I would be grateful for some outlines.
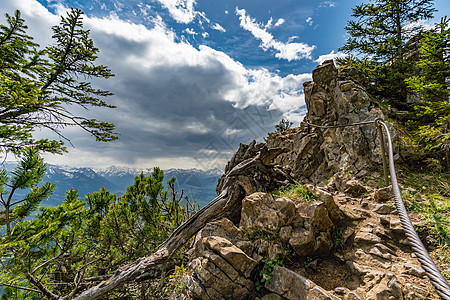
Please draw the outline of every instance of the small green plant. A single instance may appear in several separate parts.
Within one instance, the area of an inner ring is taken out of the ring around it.
[[[276,133],[281,133],[285,131],[286,130],[291,128],[293,124],[294,123],[290,121],[285,119],[282,119],[275,127]]]
[[[291,128],[293,124],[291,121],[284,119],[282,119],[279,123],[275,125],[275,131],[273,132],[269,132],[267,137],[264,137],[264,142],[267,142],[267,138],[271,137],[270,136],[282,133],[288,129],[290,129]]]
[[[319,199],[318,195],[317,195],[309,190],[307,188],[300,184],[296,183],[296,184],[285,187],[282,188],[273,192],[273,194],[284,197],[301,200],[304,201],[313,201]]]
[[[258,239],[270,241],[274,241],[278,238],[277,234],[264,230],[258,227],[253,227],[245,230],[244,231],[245,236],[249,239],[252,240],[256,240]]]
[[[270,259],[266,257],[267,258],[262,259],[263,264],[264,263],[263,267],[260,271],[259,273],[260,277],[260,280],[256,282],[256,291],[260,291],[261,287],[264,286],[265,282],[270,282],[272,279],[273,274],[273,270],[276,265],[280,266],[284,266],[284,262],[277,256],[273,259]]]
[[[417,199],[412,198],[410,202],[406,207],[408,211],[414,212],[418,212],[422,211],[423,208],[422,207],[423,205],[419,202],[415,200]]]
[[[188,272],[186,268],[185,268],[183,264],[180,265],[182,266],[175,266],[175,269],[173,273],[167,277],[167,281],[165,294],[168,296],[171,294],[175,293],[178,297],[181,296],[181,293],[186,284],[183,280],[183,278]]]
[[[343,235],[345,231],[345,229],[343,228],[336,228],[332,233],[332,240],[334,245],[336,249],[340,249],[343,248],[345,240],[344,242],[344,240]]]
[[[311,257],[306,257],[304,264],[305,269],[306,268],[309,268],[310,265],[313,260]]]
[[[448,279],[450,279],[450,269],[447,268],[447,265],[450,260],[450,246],[446,245],[445,245],[440,248],[438,248],[436,252],[434,254],[436,258],[438,266],[443,272],[443,275]]]
[[[450,207],[448,203],[443,203],[439,201],[437,196],[433,197],[430,197],[429,200],[431,212],[432,221],[431,228],[436,237],[439,241],[439,244],[445,244],[450,245],[450,219],[446,212],[450,211]]]
[[[284,253],[293,257],[296,256],[296,253],[290,244],[287,244],[283,249],[283,251],[286,252]]]
[[[409,166],[404,166],[399,173],[399,177],[402,188],[402,197],[407,204],[407,209],[418,214],[422,221],[422,226],[416,226],[417,233],[427,233],[427,242],[437,248],[434,253],[437,260],[436,263],[442,265],[445,270],[450,262],[450,198],[450,174],[439,172],[435,170],[431,171],[419,171]],[[450,272],[444,272],[444,276],[450,279]]]
[[[391,209],[395,210],[396,208],[396,206],[395,201],[391,200],[390,200],[386,203]]]

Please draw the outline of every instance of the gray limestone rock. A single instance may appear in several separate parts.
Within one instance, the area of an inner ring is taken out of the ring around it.
[[[300,275],[283,267],[275,266],[272,273],[272,280],[266,281],[265,286],[266,289],[283,297],[283,298],[295,300],[307,300],[307,295],[311,287],[311,283],[307,279]]]

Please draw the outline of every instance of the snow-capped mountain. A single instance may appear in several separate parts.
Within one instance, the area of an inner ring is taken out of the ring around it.
[[[206,204],[217,196],[215,190],[218,179],[224,172],[217,169],[213,169],[205,171],[197,169],[178,169],[172,168],[164,171],[166,181],[173,177],[176,177],[175,187],[180,193],[183,188],[184,195],[187,195],[191,200],[195,200],[201,206]],[[143,172],[147,176],[153,172],[153,169],[136,169],[124,167],[112,166],[105,169],[97,170],[97,173],[107,179],[112,183],[120,187],[122,193],[126,191],[126,187],[132,184],[135,177],[136,176]]]
[[[151,174],[154,169],[139,169],[115,166],[111,166],[103,169],[94,169],[86,167],[81,168],[77,168],[66,166],[47,164],[47,171],[44,180],[56,184],[56,190],[49,200],[43,205],[58,205],[63,201],[66,192],[72,188],[78,190],[80,197],[93,192],[97,191],[103,187],[110,191],[119,195],[123,194],[128,186],[132,184],[135,177],[142,172],[147,176]],[[173,177],[177,178],[175,187],[179,192],[184,191],[184,195],[188,196],[190,200],[195,200],[200,208],[216,197],[215,189],[218,178],[224,173],[217,169],[213,169],[205,171],[196,169],[169,169],[164,171],[166,181]],[[6,162],[0,167],[9,171],[13,170],[17,164]]]

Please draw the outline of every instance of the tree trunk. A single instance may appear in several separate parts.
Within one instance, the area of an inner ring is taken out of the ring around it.
[[[262,150],[256,156],[248,158],[244,156],[245,160],[235,160],[236,166],[227,166],[230,171],[220,179],[219,184],[221,192],[216,198],[177,228],[165,242],[161,244],[156,252],[147,257],[143,257],[130,264],[122,267],[115,271],[110,278],[87,290],[74,299],[79,300],[95,299],[130,281],[138,278],[144,276],[146,272],[158,265],[166,263],[183,245],[209,222],[222,217],[228,217],[231,221],[239,222],[241,206],[241,203],[245,196],[257,191],[263,191],[270,192],[283,185],[293,182],[291,178],[282,171],[277,168],[270,165],[270,161],[279,154],[286,151],[285,149],[269,149],[253,143],[248,146],[246,153],[250,155],[256,153],[252,149],[257,147]],[[264,176],[256,176],[256,174],[262,175]]]

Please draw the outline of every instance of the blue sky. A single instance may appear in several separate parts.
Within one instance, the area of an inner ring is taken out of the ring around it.
[[[248,1],[200,0],[150,0],[146,1],[88,0],[1,0],[0,15],[19,9],[29,28],[29,32],[42,47],[51,43],[51,26],[57,24],[60,16],[70,7],[80,8],[85,13],[83,26],[91,31],[91,37],[100,51],[98,62],[109,66],[116,76],[108,80],[94,80],[95,86],[112,91],[115,95],[106,100],[119,108],[84,111],[72,108],[78,113],[115,123],[121,136],[117,142],[97,143],[87,134],[74,127],[62,131],[71,141],[74,147],[68,145],[69,153],[59,156],[45,155],[46,162],[76,166],[106,167],[110,165],[118,165],[142,168],[157,166],[164,168],[223,168],[241,142],[247,143],[254,139],[261,140],[284,117],[298,125],[305,113],[302,83],[311,79],[311,70],[322,61],[342,54],[337,51],[345,42],[346,34],[344,28],[351,15],[351,8],[362,1],[252,0]],[[449,0],[438,0],[434,2],[437,10],[435,21],[450,12]],[[37,136],[48,136],[49,132],[37,132]]]

